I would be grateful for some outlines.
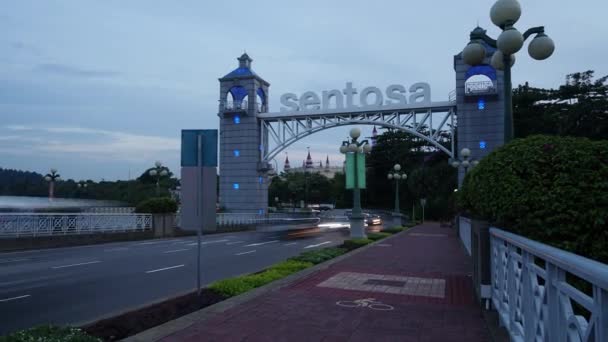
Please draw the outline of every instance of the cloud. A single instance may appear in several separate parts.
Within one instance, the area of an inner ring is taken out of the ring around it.
[[[68,155],[76,155],[80,158],[85,158],[110,161],[114,162],[118,160],[134,160],[153,157],[165,154],[176,155],[180,149],[179,139],[159,136],[134,134],[117,131],[102,130],[83,127],[56,127],[13,125],[3,126],[7,131],[22,132],[22,135],[7,135],[0,139],[0,146],[12,142],[12,148],[16,151],[37,151],[41,153],[50,153]],[[23,135],[28,133],[33,136]]]
[[[85,69],[73,66],[55,63],[46,63],[44,64],[40,64],[34,67],[34,71],[68,77],[83,78],[111,78],[116,77],[122,75],[122,73],[115,71],[103,70]]]

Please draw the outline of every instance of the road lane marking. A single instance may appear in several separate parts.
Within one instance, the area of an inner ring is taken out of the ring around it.
[[[146,242],[133,244],[133,246],[148,245],[164,243],[168,242],[166,241],[149,241],[151,242]]]
[[[216,243],[220,243],[229,241],[230,240],[224,239],[222,240],[207,241],[201,242],[201,245],[211,244]],[[188,246],[195,246],[199,243],[197,242],[193,242],[195,243],[190,243],[186,245]]]
[[[182,264],[180,265],[172,266],[159,269],[154,270],[146,271],[146,273],[153,273],[167,270],[172,269],[183,267],[186,265]]]
[[[292,245],[297,244],[297,242],[294,242],[290,243],[284,244],[284,246],[288,246]]]
[[[257,250],[254,250],[250,251],[234,254],[238,256],[248,254],[257,252],[255,251]]]
[[[234,242],[229,242],[225,244],[227,245],[231,245],[243,243],[246,241],[236,241]]]
[[[99,263],[101,263],[101,261],[90,261],[92,262],[87,262],[74,264],[58,266],[50,267],[53,269],[58,269],[70,267],[85,265]]]
[[[245,247],[257,246],[273,243],[278,242],[278,240],[273,240],[271,241],[263,242],[259,243],[256,243],[245,245]]]
[[[5,263],[16,262],[30,260],[29,258],[22,258],[20,259],[12,259],[4,260],[0,260],[0,264]]]
[[[11,297],[13,298],[0,299],[0,302],[6,302],[19,299],[30,297],[32,295],[21,295],[23,296]]]
[[[129,250],[129,248],[127,247],[119,247],[115,248],[105,249],[104,252],[108,252],[121,251]]]
[[[312,248],[322,246],[320,245],[324,245],[332,242],[330,241],[326,241],[318,244],[315,244],[304,247],[304,249]]]
[[[166,254],[167,253],[174,253],[183,251],[187,251],[191,249],[176,249],[178,250],[173,250],[162,252]]]

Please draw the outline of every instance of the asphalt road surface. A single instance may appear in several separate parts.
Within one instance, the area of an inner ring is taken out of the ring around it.
[[[196,288],[196,269],[197,237],[113,243],[98,245],[4,253],[0,253],[0,336],[16,330],[41,324],[78,325],[190,291]],[[244,232],[203,236],[202,255],[202,283],[208,284],[216,280],[257,271],[301,252],[340,244],[348,236],[346,231],[329,231],[305,238],[295,239],[286,239],[279,233]]]

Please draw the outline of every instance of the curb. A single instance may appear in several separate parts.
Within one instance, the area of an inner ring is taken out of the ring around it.
[[[380,243],[384,243],[389,240],[406,233],[411,229],[418,226],[414,226],[391,236],[378,240],[340,256],[270,283],[237,296],[225,300],[210,306],[162,324],[121,340],[127,342],[152,342],[157,341],[172,334],[187,328],[195,323],[209,319],[218,315],[232,308],[261,296],[281,289],[328,268],[332,265],[375,246]]]

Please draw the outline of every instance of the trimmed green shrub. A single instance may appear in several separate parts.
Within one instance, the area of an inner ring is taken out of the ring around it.
[[[4,337],[0,336],[0,342],[101,342],[100,339],[88,335],[81,330],[76,328],[69,328],[50,326],[42,326],[16,332]]]
[[[359,238],[357,239],[352,239],[346,240],[344,241],[342,246],[341,247],[345,248],[349,251],[359,248],[373,242],[373,241],[369,239]]]
[[[288,260],[274,265],[268,269],[259,273],[221,280],[210,285],[209,288],[221,295],[228,297],[235,296],[244,293],[253,289],[267,284],[273,281],[280,279],[314,265],[312,263],[293,260]]]
[[[401,227],[394,227],[390,228],[382,230],[382,233],[395,234],[399,233],[409,228]]]
[[[325,248],[318,250],[310,251],[302,253],[298,256],[290,259],[297,261],[310,263],[314,264],[318,264],[336,257],[341,255],[347,252],[346,248],[328,247],[330,248]]]
[[[367,238],[371,240],[375,241],[386,238],[386,237],[391,236],[391,234],[383,231],[384,232],[375,233],[371,233],[367,234]]]
[[[608,141],[593,141],[583,138],[538,135],[515,140],[490,154],[468,173],[458,194],[458,200],[461,210],[475,218],[485,219],[497,226],[540,242],[550,244],[563,249],[608,263]]]
[[[135,209],[136,213],[144,213],[161,214],[176,213],[178,208],[177,202],[169,197],[159,197],[145,200],[139,203]]]

